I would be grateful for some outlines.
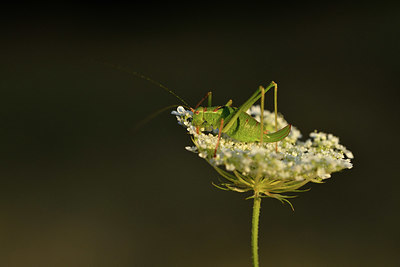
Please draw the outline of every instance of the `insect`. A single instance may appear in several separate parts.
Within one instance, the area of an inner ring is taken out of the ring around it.
[[[215,149],[214,157],[217,151],[221,134],[224,133],[237,141],[248,142],[272,143],[280,141],[286,137],[290,132],[291,128],[290,124],[279,130],[277,128],[277,84],[273,81],[265,88],[261,86],[257,89],[253,95],[239,107],[232,107],[232,99],[222,106],[212,106],[212,93],[208,92],[204,98],[197,104],[195,108],[191,108],[184,100],[172,91],[162,84],[134,71],[121,66],[111,65],[111,67],[127,72],[155,84],[174,96],[193,112],[192,125],[196,127],[198,134],[201,128],[209,128],[218,129],[218,140]],[[264,106],[264,94],[274,87],[275,125],[275,132],[269,134],[264,128],[263,118]],[[259,99],[261,99],[261,118],[260,122],[245,112]],[[201,103],[208,98],[208,107],[200,107]],[[145,119],[146,120],[153,118],[154,114]]]
[[[260,123],[246,112],[255,102],[261,98],[261,115],[263,115],[264,107],[264,94],[272,88],[275,88],[275,109],[276,121],[277,119],[277,84],[271,81],[270,85],[265,88],[260,86],[250,98],[238,108],[232,107],[232,102],[231,100],[223,106],[211,106],[211,99],[212,93],[210,92],[202,99],[195,109],[191,108],[193,116],[192,124],[198,129],[201,127],[210,127],[219,129],[217,147],[216,145],[214,156],[215,156],[218,148],[218,144],[222,133],[226,134],[232,138],[244,142],[265,142],[270,143],[277,142],[285,138],[290,132],[291,128],[290,124],[276,132],[270,133],[264,131],[263,116]],[[198,107],[208,96],[208,107]]]

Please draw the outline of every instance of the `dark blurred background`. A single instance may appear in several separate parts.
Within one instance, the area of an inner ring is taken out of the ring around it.
[[[231,98],[238,105],[245,101],[259,85],[275,80],[279,85],[279,109],[288,121],[298,127],[305,137],[315,129],[335,134],[355,154],[354,169],[334,174],[325,184],[307,184],[311,190],[292,200],[295,211],[275,200],[265,199],[262,204],[260,227],[260,260],[262,266],[399,266],[400,235],[398,153],[399,47],[400,11],[397,5],[382,2],[378,4],[272,3],[256,6],[165,4],[129,4],[103,1],[96,4],[59,4],[52,6],[19,4],[3,6],[1,19],[0,110],[0,248],[0,266],[251,266],[250,229],[252,203],[246,195],[218,190],[210,184],[219,177],[206,162],[183,148],[192,143],[184,129],[177,125],[174,117],[165,112],[135,132],[135,125],[150,113],[179,101],[151,83],[99,63],[103,61],[126,66],[165,84],[193,106],[211,89],[214,93],[214,103],[222,104]]]

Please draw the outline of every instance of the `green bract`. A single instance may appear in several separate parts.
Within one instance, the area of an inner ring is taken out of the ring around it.
[[[215,158],[214,153],[217,142],[216,129],[202,129],[198,134],[191,124],[192,113],[179,106],[177,110],[171,113],[177,116],[178,123],[184,126],[192,136],[194,146],[185,147],[190,151],[196,153],[207,161],[226,181],[215,186],[223,189],[241,192],[254,191],[265,197],[272,197],[284,201],[290,196],[284,194],[290,192],[298,192],[300,187],[309,182],[320,182],[329,177],[331,173],[352,168],[351,160],[353,157],[352,153],[339,143],[339,139],[331,134],[320,132],[314,132],[310,134],[310,138],[305,141],[300,141],[301,134],[299,130],[292,126],[290,135],[278,143],[278,152],[276,152],[274,143],[244,142],[237,141],[222,133],[218,148]],[[270,132],[274,132],[275,126],[275,114],[264,110],[264,128]],[[253,106],[247,112],[260,121],[260,106]],[[280,114],[278,120],[278,130],[288,124]]]

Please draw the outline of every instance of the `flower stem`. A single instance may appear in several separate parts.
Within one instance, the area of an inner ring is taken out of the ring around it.
[[[259,197],[257,193],[254,198],[253,210],[252,225],[252,249],[253,263],[253,267],[259,267],[258,248],[258,229],[260,212],[261,202],[261,197]]]

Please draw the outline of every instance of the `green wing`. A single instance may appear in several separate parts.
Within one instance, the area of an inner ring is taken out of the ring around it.
[[[265,134],[264,137],[265,139],[262,141],[269,143],[275,142],[279,141],[283,139],[287,136],[288,136],[291,130],[291,126],[290,124],[276,132],[269,134]]]

